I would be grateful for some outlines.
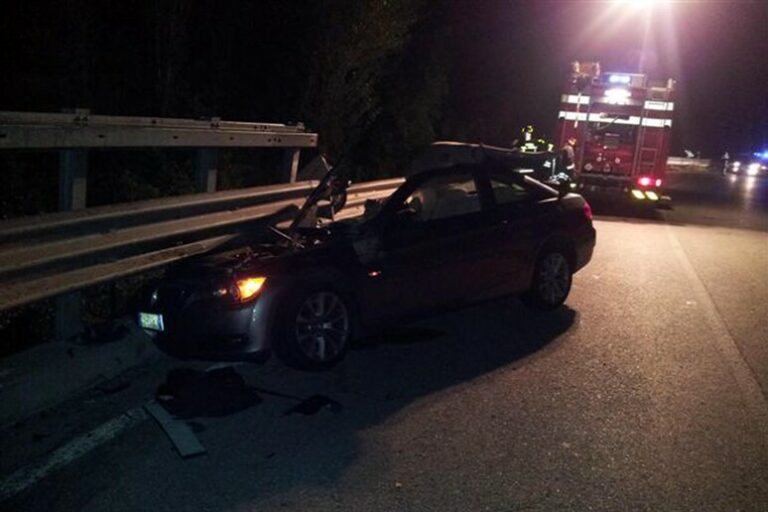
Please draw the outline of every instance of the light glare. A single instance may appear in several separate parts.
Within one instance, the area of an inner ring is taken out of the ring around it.
[[[647,8],[652,6],[655,4],[660,3],[664,0],[614,0],[616,3],[621,4],[629,5],[636,8]]]
[[[236,282],[239,295],[239,299],[242,301],[247,300],[257,294],[265,283],[266,279],[265,277],[258,277],[254,278],[250,278],[239,280]]]
[[[609,104],[624,105],[628,103],[631,97],[631,92],[626,89],[616,88],[605,90],[605,102]]]

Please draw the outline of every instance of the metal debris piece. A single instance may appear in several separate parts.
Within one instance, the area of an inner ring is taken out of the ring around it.
[[[185,423],[175,419],[161,406],[155,401],[151,401],[144,406],[145,409],[158,423],[172,442],[182,458],[187,458],[207,453],[206,450],[202,445],[189,426]]]

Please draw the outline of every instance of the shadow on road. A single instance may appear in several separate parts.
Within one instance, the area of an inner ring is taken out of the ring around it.
[[[517,367],[554,349],[576,325],[579,314],[567,307],[548,313],[532,312],[515,299],[504,299],[404,326],[392,327],[348,355],[347,359],[332,371],[323,373],[305,373],[286,370],[272,376],[256,377],[260,382],[255,388],[266,402],[279,407],[282,413],[268,412],[261,407],[243,412],[207,430],[207,435],[220,436],[224,446],[235,443],[238,449],[217,458],[197,476],[207,489],[218,488],[230,501],[221,508],[253,507],[276,496],[295,496],[296,501],[304,490],[318,487],[332,490],[361,456],[361,433],[406,415],[417,423],[430,422],[429,404],[439,402],[438,394],[485,376],[501,368]],[[242,478],[231,479],[231,475],[242,473]],[[382,460],[381,471],[387,467]]]
[[[661,210],[657,208],[650,203],[640,203],[625,201],[610,201],[595,199],[588,199],[594,215],[613,218],[641,219],[647,221],[658,221],[663,222],[664,218]]]

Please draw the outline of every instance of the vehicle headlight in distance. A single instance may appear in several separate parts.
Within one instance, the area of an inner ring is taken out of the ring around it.
[[[747,168],[747,174],[751,176],[754,176],[758,174],[760,169],[760,164],[758,163],[751,163]]]
[[[246,278],[238,279],[235,284],[236,299],[242,302],[246,301],[256,296],[260,292],[266,281],[266,277],[248,277]]]

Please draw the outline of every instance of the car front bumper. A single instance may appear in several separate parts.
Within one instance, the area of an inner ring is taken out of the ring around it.
[[[273,306],[275,299],[274,294],[266,291],[254,301],[239,307],[228,305],[209,299],[188,302],[174,307],[169,305],[150,306],[148,301],[141,301],[145,305],[139,309],[143,312],[162,315],[164,329],[160,331],[145,329],[160,349],[167,354],[180,359],[191,359],[217,361],[263,361],[268,358],[271,350],[274,321]]]

